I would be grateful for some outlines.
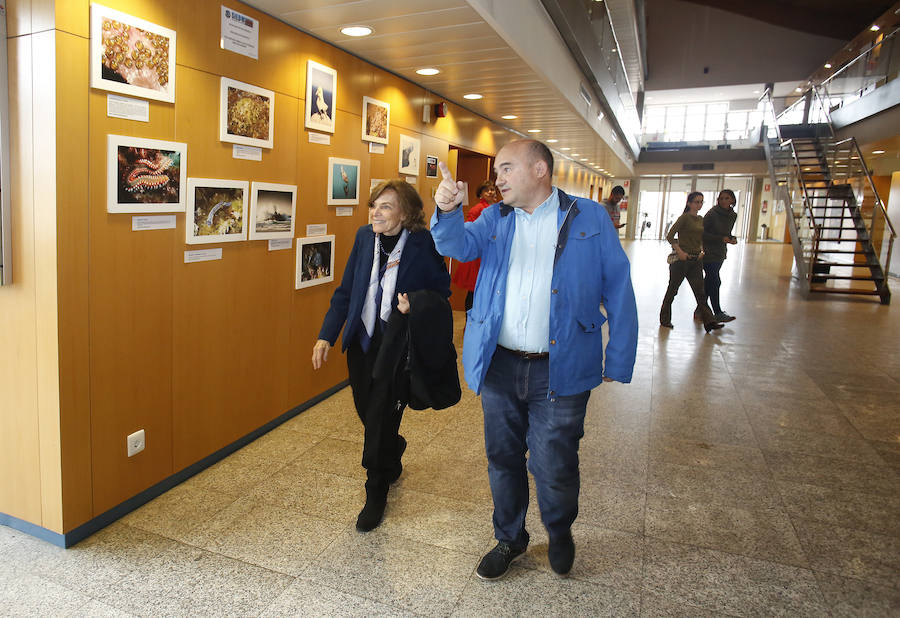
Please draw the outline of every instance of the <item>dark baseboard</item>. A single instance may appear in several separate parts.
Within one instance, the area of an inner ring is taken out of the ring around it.
[[[0,512],[0,525],[7,526],[61,547],[70,547],[98,531],[233,453],[261,436],[346,387],[350,382],[346,380],[295,407],[269,422],[201,460],[176,473],[72,530],[64,534],[57,533],[37,525]]]

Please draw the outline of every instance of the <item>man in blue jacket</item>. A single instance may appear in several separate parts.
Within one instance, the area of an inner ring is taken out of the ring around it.
[[[596,202],[572,197],[552,186],[553,156],[547,147],[536,140],[519,140],[502,147],[494,162],[502,201],[484,210],[479,219],[465,224],[461,207],[463,184],[455,182],[445,164],[441,163],[442,180],[434,197],[438,206],[430,226],[439,253],[463,262],[481,258],[481,268],[465,333],[463,359],[467,384],[482,397],[488,470],[494,505],[493,524],[498,545],[481,559],[476,573],[485,580],[504,576],[513,560],[524,554],[530,537],[524,528],[528,499],[527,465],[535,480],[541,517],[549,535],[548,559],[555,573],[568,574],[576,552],[570,528],[577,515],[579,487],[578,452],[590,390],[605,381],[630,382],[635,358],[638,327],[629,263],[606,210]],[[609,333],[605,367],[601,327],[608,319]]]

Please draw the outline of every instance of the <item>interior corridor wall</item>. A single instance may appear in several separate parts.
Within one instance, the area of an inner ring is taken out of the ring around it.
[[[237,2],[227,4],[261,22],[258,61],[219,49],[220,2],[216,0],[106,0],[103,5],[177,31],[176,103],[151,102],[149,123],[107,117],[107,92],[89,89],[89,1],[73,0],[51,4],[10,1],[11,101],[17,147],[12,161],[18,183],[13,195],[13,239],[18,287],[0,290],[0,338],[5,350],[16,350],[16,362],[4,361],[0,390],[0,463],[9,473],[0,492],[0,511],[59,533],[73,529],[346,379],[346,364],[339,353],[317,374],[310,367],[311,348],[359,226],[368,222],[365,201],[370,179],[398,177],[399,134],[420,138],[422,148],[416,185],[430,215],[438,179],[425,178],[425,155],[446,159],[451,144],[492,156],[513,134],[451,103],[447,117],[424,124],[421,108],[441,100],[425,90]],[[176,215],[176,229],[133,232],[131,215],[106,213],[106,142],[108,133],[187,143],[187,176],[298,184],[295,237],[303,237],[307,224],[325,224],[336,237],[334,283],[294,291],[294,250],[269,251],[265,240],[222,243],[223,259],[185,265],[185,223],[185,215]],[[263,151],[262,162],[233,159],[231,145],[217,140],[219,80],[223,76],[275,91],[275,147]],[[335,130],[330,145],[313,144],[303,126],[306,66],[309,59],[338,70]],[[326,205],[327,163],[330,156],[360,160],[360,203],[347,218]],[[391,104],[390,142],[384,154],[370,154],[360,137],[363,95]],[[139,429],[146,431],[146,451],[127,458],[125,436]],[[31,57],[29,38],[40,37],[51,54]],[[570,187],[590,184],[585,174],[569,179]]]

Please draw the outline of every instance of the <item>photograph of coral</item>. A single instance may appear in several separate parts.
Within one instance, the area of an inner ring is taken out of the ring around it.
[[[353,160],[329,157],[327,205],[357,205],[359,201],[359,168],[361,163],[357,160]]]
[[[305,127],[334,134],[334,124],[337,72],[333,69],[310,60],[307,69],[306,100]]]
[[[390,104],[365,96],[363,97],[362,130],[362,140],[372,142],[383,144],[387,144],[389,140],[390,112]]]
[[[220,141],[264,148],[272,148],[274,132],[274,113],[275,95],[273,91],[268,90],[227,78],[222,77],[220,81],[219,134]]]
[[[253,182],[251,189],[251,200],[249,236],[249,240],[285,238],[293,238],[296,204],[297,186],[258,182]]]
[[[176,35],[175,31],[101,5],[91,3],[90,73],[90,86],[94,88],[139,97],[169,102],[174,102],[175,97]]]
[[[247,236],[244,213],[246,200],[249,193],[249,183],[244,181],[196,178],[188,178],[188,203],[185,223],[187,244],[203,244],[246,240]]]
[[[399,164],[399,174],[418,175],[419,171],[419,162],[421,143],[419,139],[414,138],[401,134],[400,139]]]
[[[107,211],[111,213],[154,213],[183,212],[185,208],[185,191],[187,144],[109,134],[107,138]]]
[[[300,289],[333,281],[335,235],[325,235],[297,239],[296,259],[295,289]]]

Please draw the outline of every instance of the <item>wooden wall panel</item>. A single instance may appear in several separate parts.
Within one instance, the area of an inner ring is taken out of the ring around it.
[[[0,468],[3,472],[3,481],[0,485],[0,511],[39,525],[41,521],[41,488],[37,388],[37,355],[36,336],[33,173],[32,64],[32,36],[22,36],[2,42],[7,45],[9,68],[9,87],[11,170],[10,196],[11,200],[11,234],[14,284],[0,288],[0,347],[4,352],[0,357]]]
[[[88,290],[85,283],[89,278],[88,242],[89,236],[89,159],[85,154],[85,146],[89,141],[88,123],[82,121],[89,116],[88,99],[88,43],[86,39],[57,30],[56,131],[57,178],[58,192],[56,215],[59,321],[60,437],[62,472],[63,529],[68,529],[92,517],[89,322]]]

